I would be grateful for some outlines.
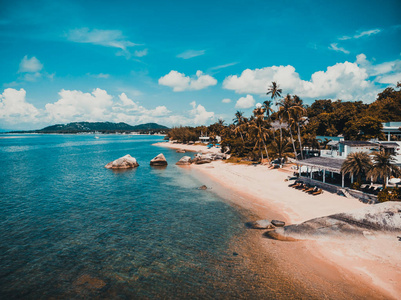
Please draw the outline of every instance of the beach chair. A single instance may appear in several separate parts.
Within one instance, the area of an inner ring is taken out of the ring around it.
[[[317,196],[315,195],[319,195],[323,193],[323,190],[322,189],[318,189],[317,191],[312,193],[312,195]]]
[[[312,194],[318,191],[319,189],[316,185],[312,190],[307,193]]]
[[[315,187],[311,187],[305,190],[303,191],[307,193],[314,191],[316,189],[317,189],[316,185]]]

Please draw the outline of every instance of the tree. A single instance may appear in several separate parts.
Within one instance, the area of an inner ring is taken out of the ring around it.
[[[274,104],[273,103],[271,100],[267,100],[263,102],[262,107],[264,109],[266,116],[267,119],[271,118],[270,117],[270,113],[274,112],[272,111],[274,110],[270,107]]]
[[[373,156],[373,162],[372,167],[368,174],[370,176],[376,181],[380,177],[383,181],[383,188],[385,188],[387,184],[387,181],[390,176],[395,176],[397,177],[401,175],[401,169],[395,165],[395,160],[394,156],[390,154],[383,151],[379,151],[381,152],[376,152]]]
[[[360,185],[361,182],[362,174],[367,174],[370,170],[372,166],[370,157],[369,156],[366,152],[354,152],[349,154],[343,163],[341,168],[341,172],[344,174],[350,173],[352,175],[356,174],[357,176],[357,181]]]
[[[283,138],[279,136],[276,136],[270,144],[269,147],[271,151],[272,157],[275,158],[285,159],[288,157],[293,157],[293,153],[291,151],[291,141],[287,137]]]
[[[265,94],[269,95],[269,94],[271,95],[271,99],[276,99],[277,97],[281,97],[282,89],[279,89],[279,85],[275,82],[272,82],[270,87],[268,88],[268,92]]]
[[[239,111],[238,110],[235,114],[235,118],[233,119],[233,123],[235,126],[234,132],[237,134],[238,133],[240,133],[241,138],[244,143],[244,140],[241,128],[243,124],[244,124],[248,121],[247,120],[243,115],[243,112]]]
[[[303,121],[304,123],[303,116],[307,115],[306,114],[306,110],[303,106],[303,101],[296,95],[295,94],[293,98],[294,100],[294,106],[298,106],[300,108],[298,109],[293,111],[293,113],[292,117],[297,126],[297,132],[299,145],[300,149],[301,158],[303,161],[303,153],[302,149],[301,134],[300,125]]]
[[[267,123],[264,119],[264,109],[260,107],[258,108],[257,108],[253,111],[254,115],[254,117],[251,122],[249,126],[250,132],[255,141],[255,145],[254,149],[259,149],[259,151],[261,155],[262,161],[263,159],[263,154],[261,150],[261,148],[262,144],[264,148],[266,153],[267,159],[269,159],[268,152],[266,145],[265,140],[267,140],[269,136],[269,133],[267,128]]]

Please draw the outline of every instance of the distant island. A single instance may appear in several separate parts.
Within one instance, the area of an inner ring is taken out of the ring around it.
[[[166,133],[169,129],[168,127],[154,123],[149,123],[133,126],[123,122],[118,123],[106,122],[73,122],[66,124],[58,124],[49,126],[42,129],[37,130],[25,131],[12,131],[8,133],[42,133],[49,134],[53,133],[64,134],[90,133],[95,132],[108,134],[115,133],[127,133],[136,132],[144,134]]]

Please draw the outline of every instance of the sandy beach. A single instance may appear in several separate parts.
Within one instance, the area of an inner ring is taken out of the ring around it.
[[[342,296],[353,298],[401,299],[401,244],[396,233],[389,235],[370,235],[366,238],[352,239],[323,239],[294,242],[283,242],[270,240],[262,236],[263,231],[257,231],[256,236],[257,243],[270,253],[289,270],[288,275],[295,280],[301,277],[304,282],[315,285],[323,291],[327,291],[325,298],[338,299]],[[356,199],[351,199],[327,192],[317,196],[310,195],[287,186],[290,182],[284,180],[295,171],[289,167],[272,170],[263,165],[243,165],[226,163],[222,161],[215,161],[210,164],[187,166],[188,171],[203,177],[205,184],[215,192],[229,198],[233,205],[250,212],[249,217],[254,221],[260,219],[282,219],[287,225],[300,223],[315,218],[362,208],[368,206]],[[197,152],[220,152],[220,149],[213,148],[209,150],[203,145],[184,145],[159,142],[158,146]],[[330,294],[336,290],[342,290],[336,295]]]

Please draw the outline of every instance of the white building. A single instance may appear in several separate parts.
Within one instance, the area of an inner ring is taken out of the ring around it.
[[[383,127],[382,131],[387,137],[387,141],[391,141],[391,136],[395,136],[398,140],[401,140],[401,122],[385,122],[387,123],[382,123]]]

